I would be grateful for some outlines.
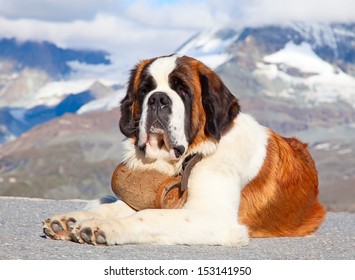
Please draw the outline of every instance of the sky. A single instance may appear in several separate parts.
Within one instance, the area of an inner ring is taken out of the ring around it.
[[[158,0],[60,0],[0,0],[0,37],[15,37],[20,40],[46,40],[51,41],[62,47],[68,47],[106,50],[113,54],[116,59],[129,62],[160,55],[170,54],[193,35],[202,30],[226,26],[238,28],[250,25],[260,25],[274,23],[282,23],[292,20],[312,22],[355,22],[355,0],[349,0],[213,0],[170,0],[166,1]]]

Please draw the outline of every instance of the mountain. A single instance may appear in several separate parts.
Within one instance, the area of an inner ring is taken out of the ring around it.
[[[40,104],[29,108],[21,107],[9,107],[11,106],[0,107],[0,144],[5,143],[16,138],[38,125],[62,116],[68,113],[83,113],[102,109],[109,110],[117,106],[119,98],[122,94],[122,87],[118,86],[106,86],[97,82],[96,82],[82,92],[65,94],[52,105]],[[105,98],[102,98],[103,93],[105,93]],[[109,101],[105,99],[110,98]]]
[[[58,47],[54,44],[49,42],[44,42],[26,41],[20,42],[14,39],[0,39],[0,107],[7,106],[19,106],[28,107],[40,102],[45,103],[44,97],[42,92],[43,88],[50,86],[54,82],[66,81],[71,80],[71,75],[77,71],[71,66],[74,62],[89,65],[105,65],[107,66],[111,64],[108,53],[103,51],[65,49]],[[59,95],[55,91],[52,95]],[[66,87],[70,86],[67,82]],[[51,90],[55,90],[52,86]]]
[[[214,68],[221,74],[231,81],[237,78],[240,85],[244,85],[246,79],[252,81],[252,86],[238,92],[238,94],[273,96],[283,99],[300,102],[301,106],[311,106],[321,103],[329,103],[341,101],[350,104],[353,108],[355,104],[354,88],[355,84],[355,51],[353,47],[355,43],[355,24],[333,24],[329,25],[321,24],[306,25],[301,23],[295,23],[284,26],[271,26],[247,28],[241,30],[221,29],[203,32],[195,36],[175,52],[195,56]]]
[[[241,101],[244,108],[255,112],[265,123],[284,133],[302,130],[311,126],[330,126],[341,123],[351,123],[355,121],[354,109],[355,105],[355,49],[351,46],[355,45],[355,24],[333,24],[329,25],[319,24],[307,25],[300,23],[294,23],[283,26],[266,26],[234,30],[229,28],[205,31],[195,36],[177,50],[177,53],[195,56],[214,68]],[[282,115],[272,116],[271,111]]]
[[[88,113],[83,115],[67,114],[36,126],[16,139],[0,146],[0,196],[14,196],[37,197],[57,199],[68,199],[77,198],[84,199],[97,198],[104,195],[110,194],[110,182],[113,170],[117,165],[121,156],[120,143],[124,137],[119,133],[118,125],[119,111],[117,108],[109,111]]]
[[[0,131],[0,142],[6,142],[7,138],[11,135],[14,137],[18,137],[23,133],[35,126],[46,122],[50,120],[61,116],[67,113],[75,113],[85,104],[95,99],[94,96],[88,91],[77,94],[70,94],[64,98],[61,102],[54,106],[39,105],[29,109],[5,107],[0,108],[0,123],[6,123],[6,129],[4,125]]]
[[[318,24],[290,23],[285,25],[275,26],[248,27],[243,29],[225,28],[206,30],[198,33],[177,49],[177,53],[193,56],[210,66],[220,75],[233,94],[237,95],[243,111],[252,115],[261,123],[286,136],[295,136],[308,143],[310,151],[315,159],[319,173],[320,199],[330,211],[355,211],[355,205],[353,201],[355,180],[355,48],[355,24]],[[31,74],[42,86],[33,94],[19,98],[21,106],[4,106],[0,111],[0,130],[6,139],[14,139],[0,146],[0,195],[18,195],[52,198],[94,198],[98,195],[110,192],[109,181],[114,167],[121,159],[120,142],[123,136],[118,132],[119,100],[124,94],[124,87],[113,83],[66,81],[46,81],[49,73],[36,69]],[[8,63],[0,68],[12,74],[12,64]],[[0,80],[0,81],[11,82],[11,78]],[[25,98],[31,102],[24,103]]]
[[[77,61],[81,63],[94,64],[110,64],[109,53],[103,51],[81,50],[66,49],[58,47],[54,44],[46,41],[42,42],[28,41],[20,42],[15,39],[5,39],[0,39],[0,61],[3,60],[13,61],[15,70],[20,71],[26,68],[40,69],[54,77],[62,77],[68,75],[72,70],[68,64],[71,61]]]
[[[16,138],[36,125],[41,124],[66,113],[75,113],[83,106],[120,88],[110,82],[106,83],[94,79],[72,79],[71,74],[77,70],[71,67],[72,62],[96,66],[112,64],[106,51],[63,49],[50,42],[44,42],[26,41],[20,42],[13,39],[0,39],[0,144]]]

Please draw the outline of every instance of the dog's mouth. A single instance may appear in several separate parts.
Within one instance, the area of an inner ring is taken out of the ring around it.
[[[151,159],[159,159],[159,158],[167,160],[174,160],[179,159],[183,155],[185,151],[185,147],[181,145],[174,145],[172,140],[171,133],[166,129],[164,127],[159,121],[155,121],[148,128],[143,140],[139,148],[145,153],[145,157]]]

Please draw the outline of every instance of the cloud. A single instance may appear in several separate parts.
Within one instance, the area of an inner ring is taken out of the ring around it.
[[[135,21],[143,26],[148,26],[176,28],[204,28],[219,25],[236,24],[240,25],[247,24],[278,22],[289,20],[314,21],[355,21],[355,2],[351,0],[226,0],[222,1],[216,0],[197,0],[193,1],[183,0],[168,0],[164,1],[158,0],[66,0],[57,1],[49,0],[0,0],[0,16],[10,19],[31,19],[51,22],[55,21],[59,22],[83,20],[92,20],[99,14],[106,14],[120,18],[128,18]]]
[[[133,20],[137,21],[143,25],[164,28],[198,29],[202,29],[225,25],[230,22],[230,17],[223,8],[223,5],[218,7],[213,1],[175,1],[172,3],[163,3],[158,6],[151,6],[148,1],[137,0],[127,8],[125,15]]]
[[[200,30],[214,26],[219,22],[224,22],[224,14],[214,14],[211,7],[202,1],[197,1],[191,4],[187,1],[155,1],[153,6],[151,1],[140,0],[130,1],[96,0],[79,0],[75,1],[69,0],[56,1],[44,0],[0,0],[0,37],[15,37],[21,40],[47,40],[55,43],[62,47],[105,49],[124,60],[131,59],[137,60],[151,56],[170,54],[189,38]]]
[[[202,30],[222,26],[230,26],[236,28],[246,25],[255,25],[275,23],[281,23],[292,20],[315,22],[355,21],[355,5],[353,0],[299,0],[295,1],[277,0],[200,0],[192,1],[184,0],[156,1],[140,0],[63,0],[59,1],[47,0],[0,0],[0,37],[15,37],[22,40],[46,40],[51,41],[63,47],[102,49],[112,52],[117,63],[136,63],[139,59],[172,53],[176,49],[190,37]]]
[[[0,0],[0,15],[7,18],[14,19],[20,19],[24,18],[41,20],[46,21],[71,21],[80,19],[87,20],[93,19],[96,15],[98,13],[108,12],[117,9],[115,8],[125,1],[105,0],[62,0],[58,1],[48,0]]]
[[[170,54],[188,38],[194,32],[178,29],[173,30],[151,27],[147,26],[143,27],[128,19],[115,17],[107,14],[99,14],[92,20],[79,20],[68,22],[52,22],[29,19],[22,19],[12,20],[0,17],[0,37],[14,37],[20,40],[27,40],[50,41],[62,47],[67,48],[67,47],[84,49],[101,49],[106,50],[123,60],[132,60],[136,61],[151,56],[156,56],[164,54]]]
[[[355,22],[355,2],[352,0],[301,0],[294,1],[275,0],[252,0],[245,3],[243,7],[243,21],[247,24],[255,25],[266,24],[274,24],[283,23],[291,21],[302,21],[311,23],[318,22],[328,23],[337,22]]]

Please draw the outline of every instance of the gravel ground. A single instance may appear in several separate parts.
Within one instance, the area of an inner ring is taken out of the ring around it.
[[[249,245],[241,248],[232,248],[220,246],[180,246],[133,245],[115,246],[111,247],[103,246],[82,245],[66,241],[56,241],[45,238],[42,232],[42,221],[52,215],[58,213],[70,211],[82,208],[86,203],[86,201],[51,200],[20,198],[0,197],[0,259],[7,260],[19,259],[26,260],[86,260],[90,259],[101,260],[137,260],[158,260],[163,259],[172,260],[176,259],[185,260],[193,259],[208,260],[238,259],[249,260],[280,260],[284,259],[321,260],[339,260],[346,259],[355,260],[355,213],[328,213],[327,220],[313,236],[302,238],[286,238],[252,239]]]

